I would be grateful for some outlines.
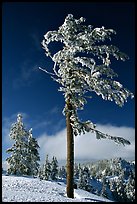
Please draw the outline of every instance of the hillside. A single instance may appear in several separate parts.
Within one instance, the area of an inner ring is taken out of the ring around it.
[[[75,198],[73,199],[67,198],[66,193],[66,185],[62,182],[57,182],[41,180],[37,178],[26,177],[8,176],[2,175],[2,202],[113,202],[100,196],[98,196],[88,192],[81,189],[75,189],[74,194]]]

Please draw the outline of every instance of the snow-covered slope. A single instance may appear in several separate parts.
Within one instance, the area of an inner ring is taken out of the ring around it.
[[[66,185],[62,182],[56,182],[41,180],[41,181],[37,178],[24,177],[8,176],[3,175],[2,178],[2,201],[5,202],[113,202],[100,196],[95,195],[86,191],[79,189],[75,189],[74,194],[75,198],[71,199],[66,196]]]

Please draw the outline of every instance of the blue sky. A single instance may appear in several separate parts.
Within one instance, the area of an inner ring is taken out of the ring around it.
[[[37,138],[40,144],[45,143],[50,140],[53,140],[59,136],[65,137],[65,117],[61,114],[64,106],[64,99],[62,93],[57,91],[59,87],[57,83],[52,80],[49,75],[46,74],[38,69],[39,66],[52,71],[52,63],[50,59],[46,57],[42,48],[41,42],[45,33],[50,30],[57,30],[59,26],[63,24],[65,18],[69,13],[73,14],[75,18],[85,17],[87,23],[97,27],[113,28],[118,33],[112,39],[112,44],[116,45],[120,50],[124,52],[130,57],[126,62],[112,60],[112,67],[119,76],[117,80],[123,84],[128,89],[135,94],[135,22],[134,3],[97,3],[71,2],[67,3],[63,2],[40,3],[36,2],[30,3],[20,3],[14,2],[10,3],[3,3],[2,8],[2,123],[3,161],[7,156],[4,151],[11,145],[8,134],[12,123],[16,121],[16,116],[18,112],[23,114],[24,123],[27,128],[33,127],[33,136]],[[134,100],[129,98],[127,103],[121,108],[117,106],[114,102],[105,101],[100,97],[93,94],[93,98],[89,100],[87,105],[86,103],[84,110],[79,112],[79,115],[82,120],[90,120],[104,128],[103,131],[107,127],[114,129],[121,130],[116,128],[128,128],[132,131],[126,136],[134,142],[135,112]],[[48,150],[44,150],[45,146],[41,151],[41,155],[52,154],[58,153],[50,150],[56,149],[54,145]],[[123,137],[126,135],[124,131],[128,129],[124,129],[121,133]],[[133,144],[132,149],[131,158],[134,155]],[[65,150],[59,153],[65,155]],[[64,141],[58,145],[65,145]],[[82,157],[82,153],[80,158],[86,159],[88,157]],[[93,158],[99,157],[96,153]],[[82,151],[84,155],[84,146]],[[132,133],[131,138],[128,136]],[[53,141],[57,144],[57,140]],[[115,132],[110,131],[115,134]]]

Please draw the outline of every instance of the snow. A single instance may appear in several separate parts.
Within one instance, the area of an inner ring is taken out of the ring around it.
[[[111,202],[113,201],[107,199],[100,196],[98,196],[88,192],[81,189],[74,189],[74,199],[68,198],[66,194],[66,184],[62,182],[57,182],[42,180],[35,178],[23,176],[22,177],[16,176],[8,176],[2,175],[2,202]]]

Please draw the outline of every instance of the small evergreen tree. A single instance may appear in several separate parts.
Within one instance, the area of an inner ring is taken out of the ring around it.
[[[51,163],[51,179],[53,180],[57,180],[58,172],[58,163],[57,158],[53,156]]]
[[[125,193],[127,197],[127,201],[130,202],[135,202],[135,178],[132,178],[130,175],[129,178],[126,184],[125,191]]]
[[[43,180],[43,166],[40,166],[38,170],[38,176],[40,180]]]
[[[76,164],[75,162],[74,169],[74,179],[78,179],[79,177],[79,173],[81,166],[80,168],[80,164]]]
[[[42,171],[42,176],[43,180],[49,180],[51,177],[51,164],[49,160],[48,155],[46,155],[45,165],[44,163]]]
[[[79,188],[83,188],[83,170],[84,169],[80,168],[79,173],[78,186]]]
[[[82,168],[84,169],[80,168],[79,178],[78,183],[78,187],[87,191],[91,191],[90,180],[90,176],[89,169],[86,167]]]
[[[126,185],[125,184],[124,180],[123,180],[119,178],[117,181],[116,186],[117,193],[118,197],[117,195],[117,201],[122,202],[126,202],[127,200],[125,190]]]
[[[28,171],[27,174],[30,175],[36,176],[38,173],[39,165],[38,161],[40,161],[40,157],[39,155],[38,148],[40,148],[38,144],[36,139],[32,137],[32,127],[29,131],[28,142],[27,160]]]
[[[102,179],[102,185],[101,196],[105,196],[104,197],[108,198],[107,191],[107,184],[105,175]]]
[[[66,168],[63,166],[59,168],[59,170],[58,174],[60,178],[66,178]]]

